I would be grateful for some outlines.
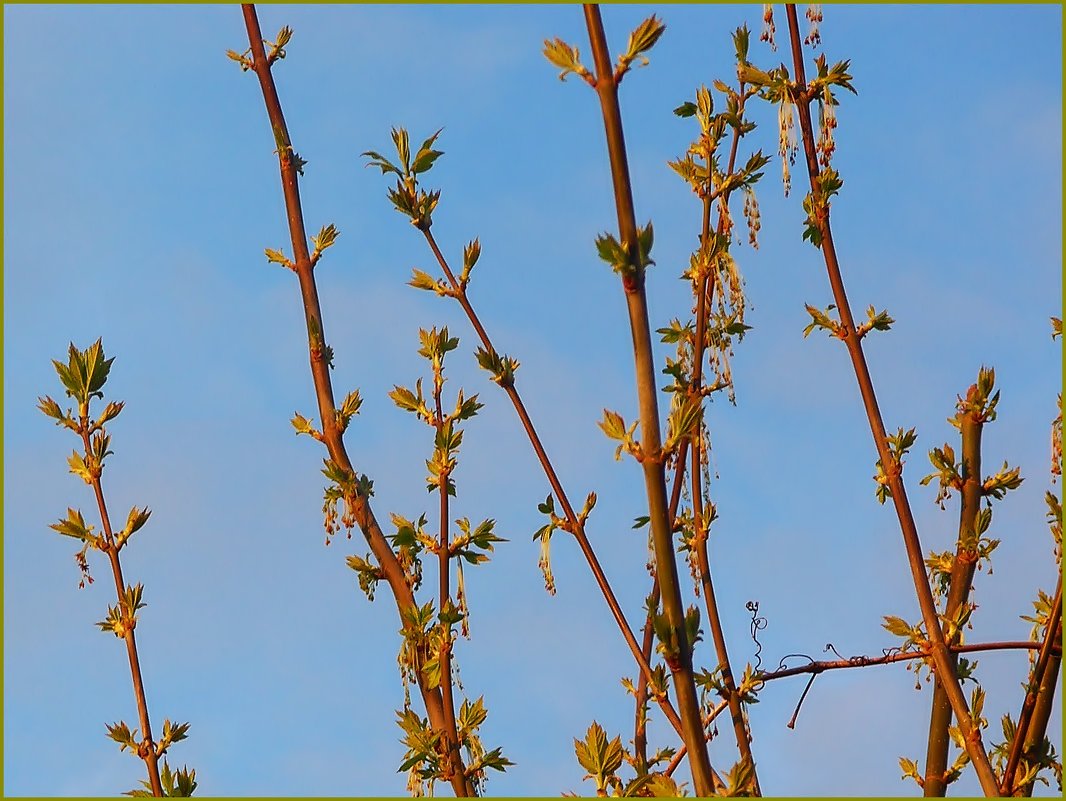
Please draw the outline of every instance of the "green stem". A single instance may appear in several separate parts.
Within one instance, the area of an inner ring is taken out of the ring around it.
[[[903,484],[900,468],[889,449],[885,427],[878,407],[873,385],[845,291],[829,222],[829,211],[827,206],[816,211],[817,222],[822,239],[822,251],[840,320],[843,338],[853,365],[878,455],[886,471],[888,484],[899,521],[921,613],[931,643],[931,656],[936,670],[943,682],[950,704],[964,736],[966,746],[985,795],[994,796],[998,793],[998,783],[983,744],[980,729],[972,724],[967,703],[951,659],[951,654],[944,640],[931,590],[927,579],[920,540]],[[797,13],[794,5],[786,5],[797,87],[795,99],[800,121],[811,189],[815,191],[820,177],[810,111],[811,96],[807,91]]]
[[[615,77],[609,59],[606,40],[598,5],[585,4],[585,16],[596,69],[596,90],[601,103],[610,160],[620,239],[628,251],[630,270],[623,282],[630,321],[637,381],[643,467],[657,571],[661,589],[663,610],[677,646],[676,655],[668,661],[671,671],[696,794],[706,796],[715,791],[692,669],[692,648],[686,636],[684,614],[675,556],[662,458],[655,369],[644,283],[644,272],[639,260],[637,230]]]
[[[259,80],[272,130],[284,139],[285,146],[278,148],[279,165],[296,271],[299,281],[309,340],[310,365],[318,403],[324,443],[333,462],[353,476],[355,472],[345,448],[339,426],[324,345],[326,341],[317,287],[315,282],[300,198],[296,165],[289,135],[269,63],[263,45],[263,40],[254,4],[243,4],[242,8],[253,59],[253,68]],[[358,495],[351,499],[350,510],[364,535],[393,594],[402,621],[406,612],[416,611],[417,605],[401,565],[376,520],[367,497]],[[414,671],[431,726],[448,743],[453,765],[462,766],[458,745],[448,737],[447,719],[440,688],[428,688],[419,663]],[[466,795],[467,783],[461,766],[451,777],[452,787],[458,796]]]
[[[960,424],[962,444],[962,479],[960,520],[957,549],[953,563],[945,611],[945,620],[952,621],[967,606],[978,559],[976,526],[982,497],[981,456],[981,440],[983,421],[968,410],[961,415]],[[946,777],[950,742],[948,731],[952,718],[952,708],[942,681],[937,673],[933,692],[926,760],[924,793],[925,797],[943,797],[947,787]],[[950,647],[957,642],[961,632],[956,632],[955,636],[946,641]],[[957,658],[952,656],[952,664],[957,668]]]

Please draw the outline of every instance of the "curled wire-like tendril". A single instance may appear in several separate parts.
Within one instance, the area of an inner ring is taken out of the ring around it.
[[[864,655],[857,655],[849,657],[845,657],[839,653],[832,643],[827,643],[824,649],[825,652],[831,652],[841,660],[845,660],[852,665],[864,666],[870,663],[870,658]],[[884,649],[886,657],[891,649]]]
[[[751,632],[751,636],[756,646],[754,670],[757,672],[761,670],[762,661],[761,657],[762,645],[758,639],[758,631],[765,628],[768,624],[767,618],[758,616],[759,606],[759,601],[748,601],[745,608],[751,613],[752,617],[750,626]]]
[[[788,669],[787,660],[791,658],[798,658],[807,659],[810,664],[814,664],[815,660],[807,654],[795,653],[791,654],[787,654],[781,658],[778,666],[776,670],[779,671]]]

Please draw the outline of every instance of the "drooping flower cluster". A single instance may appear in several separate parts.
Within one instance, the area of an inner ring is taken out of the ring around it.
[[[776,51],[777,48],[774,36],[776,31],[773,16],[773,8],[772,4],[764,4],[763,9],[763,28],[760,37],[760,41],[768,42],[772,51]]]
[[[806,16],[810,25],[808,33],[804,40],[804,44],[809,46],[816,47],[821,44],[821,39],[819,26],[823,19],[821,4],[809,4],[806,11]]]
[[[828,167],[835,149],[834,130],[837,126],[837,119],[835,111],[835,101],[827,85],[819,102],[820,117],[819,122],[819,135],[817,146],[819,161],[823,167]]]
[[[795,160],[798,152],[798,144],[796,135],[793,104],[792,100],[787,93],[783,93],[779,105],[779,153],[782,165],[782,176],[785,197],[789,196],[791,184],[790,166],[795,164]]]
[[[748,227],[748,239],[749,243],[754,249],[758,250],[758,233],[761,228],[760,212],[758,203],[753,187],[746,187],[744,193],[744,200],[743,211]]]

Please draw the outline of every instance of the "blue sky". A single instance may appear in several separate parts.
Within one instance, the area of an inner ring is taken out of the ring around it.
[[[196,766],[204,795],[401,795],[397,614],[385,589],[369,605],[343,557],[367,551],[360,537],[322,547],[320,447],[293,434],[288,418],[314,408],[295,276],[262,258],[263,247],[289,247],[271,135],[256,81],[223,56],[247,45],[238,6],[62,7],[4,7],[4,794],[106,795],[136,786],[142,767],[105,738],[104,722],[136,719],[123,650],[93,626],[113,600],[103,562],[94,563],[96,584],[78,591],[72,544],[46,528],[71,505],[91,511],[89,490],[65,470],[73,440],[34,409],[38,395],[62,393],[49,360],[101,337],[114,362],[107,397],[128,402],[116,422],[105,490],[115,517],[136,503],[154,514],[123,555],[127,579],[147,586],[138,638],[153,720],[190,720],[191,738],[173,749],[173,762]],[[571,496],[599,493],[589,535],[636,629],[647,588],[645,536],[629,527],[641,510],[641,475],[595,427],[604,406],[636,416],[631,354],[618,278],[595,256],[594,236],[615,226],[599,105],[581,81],[560,82],[539,49],[557,35],[589,51],[578,6],[262,6],[264,34],[290,24],[297,34],[275,73],[296,149],[309,161],[302,187],[308,229],[336,222],[342,237],[316,269],[339,394],[358,386],[366,400],[346,439],[355,462],[375,480],[377,516],[431,512],[421,466],[431,447],[425,428],[392,406],[385,393],[424,374],[416,330],[446,324],[463,342],[449,362],[449,388],[479,392],[487,407],[468,427],[458,472],[457,516],[494,517],[504,542],[490,564],[467,572],[474,638],[457,647],[465,690],[490,708],[483,738],[518,764],[487,787],[496,796],[588,791],[571,745],[593,719],[629,740],[633,709],[618,680],[636,670],[575,545],[559,534],[552,544],[558,595],[545,595],[532,541],[547,486],[505,398],[474,365],[471,329],[454,305],[404,286],[412,267],[431,268],[423,242],[384,198],[385,182],[358,154],[388,148],[390,126],[406,125],[417,138],[445,126],[430,185],[444,188],[434,230],[450,258],[476,235],[484,247],[471,295],[498,348],[520,359],[519,386]],[[936,509],[925,452],[955,437],[946,419],[982,364],[997,368],[1000,418],[985,430],[985,465],[1019,464],[1026,483],[995,508],[995,575],[977,574],[974,641],[1024,638],[1035,588],[1054,591],[1055,568],[1044,518],[1051,418],[1062,381],[1060,345],[1049,340],[1048,316],[1061,314],[1061,9],[1057,6],[826,6],[822,35],[830,61],[850,57],[858,95],[842,98],[836,164],[846,183],[832,216],[852,307],[885,307],[898,322],[891,333],[869,337],[867,352],[887,426],[919,429],[905,476],[925,549],[952,547],[958,508]],[[760,187],[761,249],[738,248],[755,326],[733,358],[737,406],[718,399],[709,409],[719,517],[711,543],[718,598],[736,668],[754,658],[744,603],[757,598],[770,625],[760,634],[764,667],[788,653],[876,654],[895,642],[879,625],[884,614],[919,618],[895,516],[874,500],[874,451],[844,348],[823,335],[804,339],[805,305],[832,302],[819,253],[802,241],[801,176],[785,201],[776,157]],[[758,33],[760,6],[625,6],[603,8],[611,51],[652,11],[668,24],[647,68],[628,75],[621,90],[638,218],[656,224],[649,292],[653,324],[687,313],[687,286],[677,279],[698,234],[699,210],[689,190],[664,166],[691,141],[693,124],[670,113],[701,84],[732,74],[730,32],[744,21]],[[767,794],[907,794],[896,758],[923,759],[929,697],[900,666],[824,674],[808,694],[795,732],[785,728],[805,680],[771,683],[751,712],[762,785]],[[1026,657],[1004,652],[979,659],[994,740],[1002,713],[1018,714]],[[776,114],[759,106],[750,146],[776,153]],[[734,761],[725,727],[710,748],[716,766]],[[787,57],[753,41],[752,61],[769,68]],[[675,743],[658,717],[651,736]],[[957,792],[978,791],[968,775]]]

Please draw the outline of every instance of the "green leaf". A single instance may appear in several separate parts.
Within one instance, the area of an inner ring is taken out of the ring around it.
[[[912,627],[904,619],[894,616],[884,616],[884,620],[883,627],[891,633],[897,636],[907,637],[911,635],[912,631]]]
[[[839,323],[828,316],[828,312],[836,308],[835,304],[831,304],[824,312],[817,309],[809,304],[805,304],[805,308],[812,318],[812,322],[805,328],[803,334],[805,338],[816,328],[824,329],[831,335],[838,336],[841,329]]]
[[[696,104],[690,101],[686,101],[676,108],[674,109],[673,113],[677,116],[684,118],[693,116],[697,113],[697,108]]]
[[[917,765],[914,761],[900,756],[899,763],[902,773],[901,779],[912,778],[920,787],[924,787],[924,779],[919,772]]]
[[[190,723],[173,724],[169,719],[165,719],[163,726],[161,745],[163,751],[171,744],[187,739]]]
[[[411,168],[411,174],[415,175],[429,171],[435,162],[444,152],[432,149],[433,144],[443,130],[443,128],[441,128],[423,142],[415,156]]]
[[[68,508],[67,518],[48,526],[60,534],[87,542],[91,542],[94,538],[92,534],[93,526],[87,526],[80,511],[72,508]]]
[[[322,227],[318,234],[312,237],[312,241],[315,251],[323,252],[334,244],[340,233],[333,223]]]
[[[394,386],[394,389],[388,393],[388,397],[392,400],[396,406],[403,410],[422,415],[428,413],[424,400],[421,387],[422,380],[418,379],[416,383],[417,394],[406,388],[398,385]]]
[[[62,424],[66,417],[56,401],[48,396],[38,397],[38,409],[47,416],[51,417],[57,420],[58,424]]]
[[[105,359],[102,347],[102,341],[99,339],[84,351],[78,350],[72,342],[68,346],[68,364],[64,365],[53,359],[53,364],[69,396],[73,397],[79,404],[87,404],[92,396],[102,397],[100,390],[106,381],[113,359]]]
[[[640,266],[643,268],[654,264],[654,261],[650,258],[654,237],[652,222],[650,220],[643,229],[638,227],[638,255],[640,262]]]
[[[298,435],[305,434],[313,436],[318,432],[314,429],[311,420],[296,412],[290,422]]]
[[[610,439],[623,440],[625,436],[626,430],[624,419],[617,413],[607,409],[603,409],[604,417],[598,425]]]
[[[639,59],[642,66],[646,66],[650,61],[645,54],[653,48],[667,28],[664,23],[653,15],[639,24],[632,32],[629,37],[626,53],[618,58],[618,72],[623,74],[629,69],[632,62]]]
[[[391,128],[391,135],[396,148],[399,160],[403,168],[403,175],[410,175],[410,160],[409,137],[405,128]]]
[[[75,451],[68,459],[69,469],[71,473],[80,477],[89,485],[93,484],[94,476],[93,471],[83,458],[82,455]]]
[[[466,740],[470,734],[475,733],[486,719],[488,713],[484,706],[483,695],[471,704],[468,698],[464,700],[458,716],[458,730],[460,741]]]
[[[126,723],[120,721],[114,724],[105,724],[109,738],[120,744],[120,751],[125,751],[128,747],[132,753],[136,754],[138,743],[135,741],[137,729],[130,730]]]
[[[684,440],[694,436],[702,418],[702,399],[698,397],[686,396],[671,412],[667,421],[667,437],[663,447],[665,451],[671,452]]]
[[[490,768],[501,772],[505,772],[506,768],[515,764],[508,759],[502,756],[502,749],[498,747],[486,753],[472,766],[472,770],[481,770],[486,768]]]
[[[90,395],[97,394],[106,382],[109,371],[114,359],[105,359],[102,347],[102,339],[98,340],[81,354],[84,367],[85,384]]]
[[[482,254],[479,239],[475,238],[465,246],[463,256],[463,267],[461,275],[461,282],[465,284],[469,277],[470,273]]]
[[[732,36],[735,48],[736,56],[738,63],[747,63],[748,57],[750,35],[746,23],[736,29]]]
[[[133,534],[145,525],[151,514],[151,512],[148,507],[140,509],[135,506],[130,510],[124,530],[126,537]]]
[[[412,278],[408,283],[408,285],[418,289],[436,292],[440,294],[441,285],[439,281],[433,278],[427,273],[414,267],[412,271]]]
[[[97,419],[95,426],[100,427],[117,417],[121,412],[124,407],[124,402],[109,402],[102,413]]]
[[[1010,468],[1005,460],[1002,468],[995,475],[985,479],[982,486],[982,493],[986,496],[990,496],[997,499],[1002,499],[1008,491],[1016,489],[1025,481],[1020,475],[1020,467]]]
[[[276,250],[268,248],[263,250],[269,263],[276,263],[291,269],[295,269],[294,263],[285,256],[282,250]]]
[[[774,82],[774,78],[768,73],[748,63],[738,64],[737,73],[738,79],[745,83],[758,87],[763,87],[768,86]]]
[[[455,409],[452,415],[453,419],[462,421],[474,417],[477,413],[485,405],[478,402],[478,395],[476,394],[466,399],[461,388],[458,393]]]
[[[584,742],[574,738],[575,753],[579,764],[590,774],[595,776],[602,774],[602,764],[608,748],[608,743],[605,731],[597,722],[593,721],[588,730]]]
[[[605,233],[597,237],[595,241],[597,251],[601,259],[610,265],[615,272],[623,273],[628,272],[630,268],[628,255],[625,250],[611,234]]]
[[[650,774],[644,788],[652,797],[668,797],[675,798],[681,795],[680,789],[677,784],[671,777],[661,773]]]
[[[362,403],[358,388],[348,393],[345,397],[338,412],[340,425],[342,430],[346,429],[350,419],[358,413]]]
[[[368,167],[375,166],[380,168],[383,174],[392,173],[402,177],[401,171],[387,159],[380,154],[374,151],[365,151],[360,155],[369,159],[369,162],[364,166]]]
[[[565,80],[568,74],[575,73],[586,79],[590,78],[590,72],[580,63],[579,49],[568,44],[559,37],[552,40],[545,40],[542,52],[549,62],[561,69],[559,80]]]

